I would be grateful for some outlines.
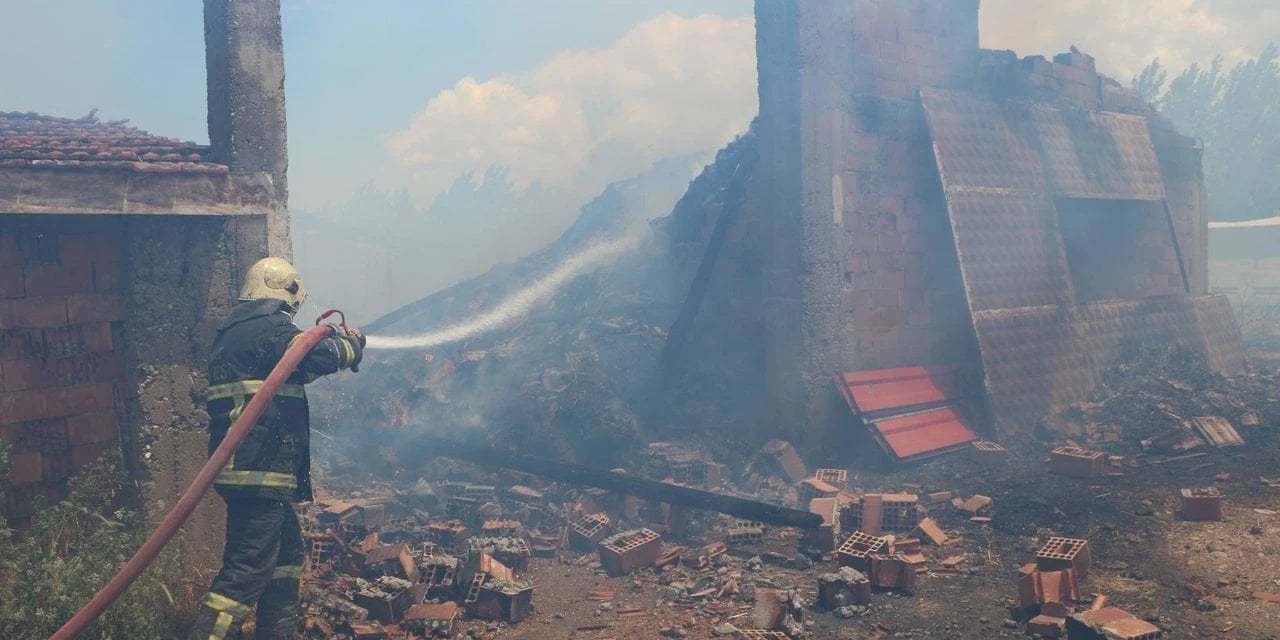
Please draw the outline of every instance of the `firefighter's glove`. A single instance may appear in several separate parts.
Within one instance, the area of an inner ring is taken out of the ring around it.
[[[361,348],[367,346],[367,340],[365,336],[358,328],[351,327],[347,329],[347,335],[357,339],[359,341]]]
[[[359,372],[358,368],[363,356],[364,343],[363,339],[348,335],[340,335],[335,338],[343,343],[344,366],[354,372]]]

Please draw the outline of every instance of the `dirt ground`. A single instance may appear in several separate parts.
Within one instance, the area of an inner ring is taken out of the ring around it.
[[[1254,592],[1280,592],[1280,490],[1261,483],[1259,476],[1280,476],[1280,431],[1263,426],[1243,432],[1247,447],[1215,450],[1197,458],[1120,469],[1120,474],[1086,481],[1047,473],[1048,445],[1034,443],[1012,451],[1006,464],[982,468],[962,453],[883,473],[851,471],[852,484],[866,491],[950,491],[961,497],[981,493],[995,500],[990,524],[975,523],[947,502],[927,509],[949,535],[964,537],[958,546],[924,547],[932,570],[947,556],[967,555],[959,575],[924,574],[914,595],[877,591],[864,614],[846,620],[814,609],[818,575],[837,570],[833,560],[799,570],[750,562],[751,558],[772,550],[789,557],[797,556],[798,536],[794,530],[772,528],[763,545],[731,548],[731,559],[718,568],[661,572],[649,568],[623,578],[608,578],[595,568],[596,556],[564,552],[556,559],[532,559],[529,577],[534,584],[534,615],[515,625],[467,622],[464,637],[518,639],[712,638],[715,627],[726,622],[750,626],[753,598],[689,598],[680,587],[738,576],[738,583],[795,590],[807,604],[801,617],[812,638],[926,638],[949,639],[1010,638],[1025,636],[1013,623],[1011,609],[1017,605],[1017,567],[1034,561],[1035,551],[1051,536],[1086,538],[1092,544],[1093,566],[1081,591],[1108,595],[1110,603],[1165,628],[1169,638],[1219,638],[1249,640],[1280,638],[1280,605],[1252,598]],[[1225,494],[1224,522],[1184,522],[1178,516],[1178,488],[1215,486]],[[696,546],[718,538],[667,539],[665,543]],[[610,603],[588,600],[588,593],[603,590],[615,593]]]

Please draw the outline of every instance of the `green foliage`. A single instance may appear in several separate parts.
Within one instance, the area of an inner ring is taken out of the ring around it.
[[[1157,59],[1133,81],[1134,88],[1174,122],[1182,132],[1202,139],[1204,146],[1204,170],[1209,199],[1210,218],[1216,220],[1236,220],[1267,217],[1280,214],[1280,141],[1280,48],[1273,44],[1264,49],[1257,58],[1238,64],[1227,72],[1220,57],[1207,68],[1194,64],[1168,83],[1168,73]]]
[[[104,459],[85,468],[70,483],[68,497],[55,505],[40,501],[30,529],[19,536],[0,530],[0,639],[35,640],[46,638],[77,611],[137,549],[150,531],[144,519],[134,511],[116,508],[123,480],[116,464]],[[160,578],[174,575],[175,558],[164,555],[138,579],[134,586],[81,637],[86,640],[156,640],[180,637],[174,600]],[[6,465],[6,444],[0,440],[0,470]]]

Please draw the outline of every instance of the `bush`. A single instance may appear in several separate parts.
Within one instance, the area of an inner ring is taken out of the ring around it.
[[[124,482],[116,460],[105,458],[84,468],[69,484],[68,497],[54,505],[40,499],[29,530],[20,535],[8,531],[0,518],[0,638],[19,640],[40,640],[48,637],[96,593],[143,542],[150,531],[144,518],[136,511],[117,507]],[[165,554],[79,638],[87,640],[157,640],[181,637],[180,624],[173,598],[161,579],[168,571],[171,577],[176,563],[173,554]],[[7,467],[7,445],[0,439],[0,475]],[[0,504],[4,487],[0,485]]]

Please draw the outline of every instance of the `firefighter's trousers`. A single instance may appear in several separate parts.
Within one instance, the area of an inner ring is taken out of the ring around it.
[[[299,583],[304,557],[299,523],[292,502],[256,499],[228,499],[227,505],[226,543],[221,570],[214,579],[198,613],[188,640],[240,640],[243,621],[256,611],[255,640],[294,640],[298,634]]]

